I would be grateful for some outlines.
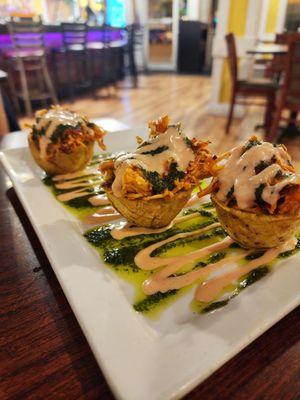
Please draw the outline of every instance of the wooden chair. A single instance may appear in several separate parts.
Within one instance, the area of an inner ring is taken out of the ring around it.
[[[138,72],[136,64],[135,56],[135,52],[136,48],[143,46],[143,34],[144,36],[143,28],[137,24],[127,25],[127,38],[128,36],[127,44],[125,48],[125,55],[127,58],[127,67],[129,75],[131,78],[133,83],[133,87],[136,88],[138,87]]]
[[[2,95],[1,87],[1,83],[6,81],[7,79],[7,75],[5,71],[0,70],[0,136],[9,132],[9,129],[8,122],[5,110],[4,103]]]
[[[288,53],[285,59],[285,66],[283,72],[283,81],[276,100],[276,107],[270,132],[267,136],[268,141],[275,141],[277,136],[278,128],[281,120],[290,122],[291,121],[296,124],[297,113],[300,112],[300,38],[299,34],[290,34],[288,38],[288,44],[289,48]],[[289,110],[290,114],[289,118],[282,117],[283,110]]]
[[[238,62],[237,55],[235,38],[233,33],[229,33],[226,37],[229,64],[232,83],[232,90],[230,107],[226,127],[226,133],[229,133],[230,128],[232,121],[235,103],[236,104],[265,106],[266,108],[264,125],[267,127],[271,125],[272,110],[274,106],[274,100],[276,88],[276,84],[270,80],[250,81],[238,79]],[[256,98],[261,98],[265,100],[265,103],[251,102],[240,99],[237,97],[249,98],[247,97]]]
[[[32,115],[32,110],[31,101],[38,100],[46,102],[47,99],[51,99],[53,103],[57,103],[56,94],[48,70],[44,42],[43,29],[43,25],[40,17],[36,18],[12,18],[8,24],[9,31],[12,39],[14,48],[5,54],[9,67],[10,85],[16,96],[24,101],[27,115]],[[21,90],[17,91],[14,86],[15,76],[15,72],[19,73]],[[31,75],[31,81],[29,78]]]
[[[20,130],[20,127],[18,123],[15,110],[11,101],[12,100],[10,90],[9,91],[10,96],[7,95],[7,89],[9,88],[8,83],[8,74],[4,71],[0,69],[0,136],[6,133]]]
[[[87,47],[89,54],[90,63],[91,67],[90,70],[92,82],[92,86],[94,93],[94,97],[97,98],[96,90],[100,87],[103,88],[105,87],[108,88],[112,86],[114,87],[113,93],[116,94],[116,85],[118,78],[116,70],[116,67],[118,67],[118,47],[114,48],[111,44],[112,42],[110,33],[114,31],[114,28],[103,24],[101,32],[101,39],[98,41],[91,41],[87,43]]]
[[[270,60],[267,66],[266,65],[265,73],[265,77],[270,78],[275,78],[279,82],[281,75],[281,74],[285,67],[285,62],[286,54],[277,54],[279,55],[274,55],[271,61]],[[281,34],[276,34],[275,43],[278,44],[287,45],[290,33],[279,33]],[[298,35],[300,38],[300,34],[296,33],[292,35]]]

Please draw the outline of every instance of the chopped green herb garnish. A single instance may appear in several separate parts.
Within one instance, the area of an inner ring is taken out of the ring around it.
[[[217,262],[225,258],[226,254],[225,252],[218,252],[213,254],[209,257],[208,262],[208,264],[212,264]]]
[[[36,125],[33,125],[32,130],[32,137],[34,141],[38,141],[36,140],[41,136],[45,135],[46,131],[46,127],[44,128],[42,128],[38,130],[36,127]]]
[[[89,201],[90,195],[85,196],[72,199],[66,202],[63,203],[66,205],[77,209],[84,208],[94,208],[94,207]],[[95,195],[99,193],[97,192],[95,192],[93,191]],[[88,192],[88,189],[87,190]]]
[[[164,292],[166,293],[158,292],[152,295],[148,296],[144,299],[138,302],[133,305],[134,309],[139,312],[145,312],[149,311],[153,308],[159,303],[163,300],[168,298],[176,294],[177,294],[178,290],[176,289],[175,289]]]
[[[265,189],[266,185],[265,183],[261,183],[255,190],[255,193],[256,203],[261,206],[264,206],[265,204],[264,200],[262,198],[263,190]]]
[[[102,242],[108,239],[112,239],[111,232],[111,230],[109,226],[100,226],[102,227],[92,229],[88,231],[84,234],[85,238],[92,244],[96,246],[101,246]]]
[[[242,247],[239,243],[235,242],[234,242],[230,244],[229,247],[230,248],[242,248]]]
[[[81,125],[80,123],[75,127],[61,124],[57,126],[57,127],[51,136],[51,142],[53,143],[57,143],[58,140],[63,136],[66,131],[72,129],[70,130],[75,131],[79,129]]]
[[[148,145],[152,143],[148,141],[145,141],[141,143],[138,147],[138,149]]]
[[[197,235],[183,239],[179,239],[175,241],[166,244],[154,250],[151,254],[152,257],[154,257],[164,253],[170,249],[172,248],[179,247],[179,246],[183,247],[192,242],[205,240],[213,238],[215,236],[224,236],[224,231],[217,228],[208,233],[204,233],[200,235],[196,236]]]
[[[232,186],[230,190],[227,192],[226,197],[228,199],[230,199],[232,196],[234,192],[234,186]]]
[[[44,179],[43,177],[43,183],[47,186],[51,186],[53,185],[53,181],[51,176],[50,175],[46,175]]]
[[[243,152],[245,152],[254,146],[261,145],[262,143],[262,142],[256,139],[251,139],[253,140],[249,140],[246,144],[243,149]]]
[[[255,167],[255,173],[258,174],[268,167],[272,164],[272,161],[260,161]]]
[[[268,266],[261,266],[263,267],[259,267],[251,271],[251,272],[241,279],[238,285],[238,289],[241,290],[252,284],[256,282],[265,276],[270,270]]]
[[[214,311],[227,305],[230,299],[227,299],[225,300],[214,302],[210,304],[204,308],[202,309],[201,313],[208,313]]]
[[[191,148],[192,148],[192,144],[193,144],[192,140],[187,137],[184,137],[184,141],[187,146]]]
[[[262,256],[265,252],[263,251],[257,251],[253,252],[249,254],[244,258],[247,260],[253,260],[258,258]]]
[[[213,208],[214,206],[212,202],[209,202],[202,204],[202,208],[206,209],[209,208]]]
[[[297,243],[294,249],[292,250],[287,251],[280,253],[278,257],[281,258],[286,258],[294,254],[298,251],[300,250],[300,237],[297,238]]]
[[[149,155],[153,156],[161,153],[169,149],[169,147],[165,145],[164,146],[160,146],[155,149],[147,151],[142,152],[141,154],[145,155]]]
[[[192,208],[184,210],[183,214],[184,216],[192,214],[197,214],[197,213],[204,217],[210,217],[210,218],[214,216],[212,212],[206,210],[198,209],[193,209]]]
[[[184,172],[177,169],[177,164],[178,163],[174,162],[170,164],[170,170],[166,176],[162,177],[161,178],[157,171],[147,171],[143,169],[142,171],[145,178],[152,186],[152,192],[155,196],[155,194],[159,194],[163,192],[167,189],[172,191],[175,187],[175,180],[179,180],[184,178],[185,177],[185,173]]]

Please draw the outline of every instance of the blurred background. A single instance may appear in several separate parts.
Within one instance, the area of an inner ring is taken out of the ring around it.
[[[174,122],[181,121],[187,134],[211,140],[215,151],[222,151],[254,133],[271,141],[284,141],[295,159],[300,160],[300,137],[297,117],[300,109],[300,0],[159,0],[0,0],[0,134],[23,129],[32,120],[35,110],[56,103],[60,103],[91,118],[104,118],[121,123],[137,132],[146,129],[147,121],[168,113]]]

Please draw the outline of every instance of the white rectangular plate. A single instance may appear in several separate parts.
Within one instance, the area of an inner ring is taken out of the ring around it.
[[[131,304],[131,288],[105,267],[97,254],[81,235],[85,227],[64,209],[55,199],[41,181],[41,172],[34,163],[26,148],[5,150],[0,154],[2,162],[47,254],[56,275],[107,380],[117,398],[129,400],[167,400],[181,397],[201,382],[300,303],[300,281],[299,254],[277,264],[275,268],[268,276],[246,290],[223,309],[208,315],[192,314],[188,307],[192,293],[180,299],[165,310],[158,320],[151,320],[135,312]],[[108,137],[108,151],[118,151],[132,147],[134,135],[129,131],[111,133]]]

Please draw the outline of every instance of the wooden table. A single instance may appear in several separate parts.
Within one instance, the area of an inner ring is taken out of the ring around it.
[[[282,55],[286,54],[288,50],[288,46],[286,45],[278,44],[274,43],[263,44],[265,43],[259,43],[253,48],[248,50],[246,54],[259,55]]]
[[[0,175],[0,195],[1,273],[0,277],[1,309],[1,373],[0,400],[51,399],[65,399],[70,400],[87,399],[110,400],[114,398],[99,368],[63,293],[40,243],[7,176],[1,168]],[[190,400],[280,400],[295,400],[300,398],[300,307],[279,322],[190,393],[186,398]],[[22,132],[6,136],[2,142],[3,147],[16,147],[26,140]]]

